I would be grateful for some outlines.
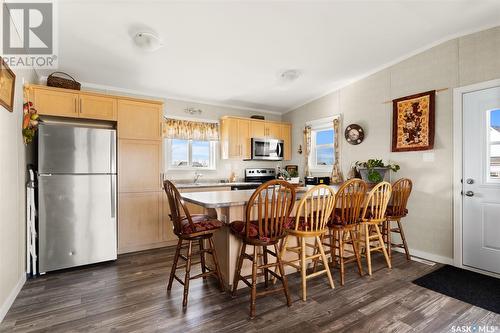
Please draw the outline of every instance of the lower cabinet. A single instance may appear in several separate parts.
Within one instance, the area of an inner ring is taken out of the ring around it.
[[[119,193],[118,209],[119,217],[118,233],[119,253],[124,253],[149,249],[170,245],[169,240],[173,239],[167,228],[168,226],[164,217],[169,215],[164,212],[165,203],[164,196],[164,192],[144,192],[142,193]]]

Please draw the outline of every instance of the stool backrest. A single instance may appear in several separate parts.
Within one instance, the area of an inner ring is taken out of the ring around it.
[[[392,187],[390,183],[386,182],[381,182],[376,185],[373,188],[368,194],[365,206],[363,210],[362,216],[363,220],[367,221],[368,220],[372,222],[381,222],[385,220],[385,216],[387,207],[391,197]]]
[[[183,199],[178,190],[172,182],[166,179],[163,184],[164,184],[164,189],[166,193],[168,199],[170,210],[170,217],[174,227],[174,234],[180,234],[182,230],[182,225],[181,220],[186,219],[190,225],[194,228],[193,222],[191,216],[187,207]]]
[[[335,207],[336,223],[343,224],[345,225],[358,223],[360,221],[363,202],[365,198],[367,190],[367,183],[360,179],[351,179],[342,184],[335,196]]]
[[[395,182],[392,186],[392,195],[390,203],[392,209],[391,214],[393,216],[405,216],[406,214],[407,203],[412,190],[412,181],[407,178],[401,178]]]
[[[285,231],[284,226],[288,219],[294,204],[296,196],[295,187],[291,184],[282,180],[271,180],[259,186],[252,195],[249,200],[246,207],[246,237],[249,238],[250,223],[254,222],[258,228],[258,233],[257,237],[260,239],[274,239],[279,238],[285,235]]]
[[[294,229],[306,232],[316,232],[325,231],[333,210],[335,202],[335,193],[332,188],[326,185],[317,185],[307,191],[301,199],[298,205],[295,218],[295,224]],[[303,223],[303,228],[299,227],[301,223]]]

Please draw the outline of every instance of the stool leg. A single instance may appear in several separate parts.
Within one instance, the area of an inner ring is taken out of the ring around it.
[[[291,306],[291,302],[289,293],[288,288],[287,281],[281,256],[278,251],[277,245],[275,244],[274,246],[275,252],[277,255],[277,262],[280,272],[282,279],[281,279],[285,295],[287,302],[287,306]]]
[[[264,246],[262,255],[263,257],[263,261],[264,265],[266,265],[268,264],[267,247],[268,246]],[[268,268],[264,268],[264,271],[265,287],[268,288],[268,281],[269,283],[268,274]]]
[[[355,254],[358,271],[359,275],[361,276],[363,275],[363,271],[361,261],[361,257],[359,251],[359,246],[358,244],[359,240],[356,236],[356,231],[352,230],[349,230],[350,234],[353,245],[352,244],[354,254]]]
[[[202,272],[203,274],[206,273],[205,255],[204,248],[204,240],[200,238],[199,242],[200,256],[200,260]],[[204,275],[203,280],[205,280],[208,278],[205,276]]]
[[[211,252],[213,259],[215,268],[219,282],[221,289],[222,292],[225,292],[225,286],[220,269],[220,268],[216,251],[212,236],[207,240],[209,241],[209,245],[211,248]]]
[[[255,317],[256,309],[256,295],[257,273],[257,264],[258,258],[257,253],[257,246],[254,246],[252,265],[252,285],[251,290],[250,311],[250,317],[253,318]]]
[[[319,261],[318,259],[314,259],[313,266],[313,273],[315,273],[317,269],[318,261]],[[320,242],[322,244],[324,236],[325,236],[325,234],[321,234],[323,235],[319,236]],[[316,250],[315,248],[314,254],[316,254]],[[325,263],[328,264],[328,262]]]
[[[339,230],[338,232],[339,250],[340,270],[341,285],[343,286],[345,282],[345,275],[344,256],[344,244],[345,246],[344,237],[344,232],[343,230]]]
[[[369,232],[369,228],[368,224],[365,223],[364,225],[365,249],[365,253],[368,269],[368,273],[371,277],[372,273],[371,260],[370,241],[369,239],[370,235]]]
[[[405,251],[407,260],[411,260],[411,258],[409,250],[407,244],[406,238],[404,234],[404,233],[400,218],[399,220],[398,218],[397,222],[403,244]]]
[[[300,240],[300,253],[301,277],[302,293],[302,297],[303,301],[306,301],[306,252],[306,248],[305,237],[301,237]]]
[[[288,243],[289,236],[287,235],[281,242],[280,251],[282,259],[285,256]],[[274,284],[276,283],[276,279],[273,275],[271,278],[271,283]],[[274,269],[274,272],[277,274],[279,270],[279,268],[277,265]]]
[[[386,220],[386,233],[387,231],[386,239],[387,249],[388,255],[392,262],[392,248],[391,241],[392,243],[391,226],[391,222],[390,220]]]
[[[240,280],[241,270],[244,257],[244,253],[246,252],[246,245],[243,241],[241,245],[240,255],[239,255],[237,263],[234,277],[233,282],[233,287],[232,294],[233,298],[235,296],[239,280]]]
[[[182,244],[182,239],[179,239],[177,245],[171,270],[167,287],[167,290],[171,290],[174,277],[176,272],[177,266],[178,261],[181,248]]]
[[[183,306],[183,307],[187,307],[188,297],[189,288],[190,276],[191,263],[192,255],[192,242],[194,241],[189,240],[188,250],[187,255],[187,260],[185,274],[184,285]]]
[[[319,251],[321,255],[322,260],[325,267],[329,282],[332,289],[334,289],[334,283],[330,270],[328,263],[328,260],[325,254],[323,246],[321,240],[319,236],[316,236],[316,243],[317,241]]]
[[[376,224],[374,225],[377,236],[385,258],[388,268],[392,268],[391,261],[389,258],[386,248],[384,244],[383,238],[378,225]]]

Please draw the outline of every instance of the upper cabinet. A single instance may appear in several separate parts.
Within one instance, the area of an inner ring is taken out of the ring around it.
[[[161,131],[162,109],[162,104],[157,104],[125,100],[118,100],[118,138],[153,140],[161,140],[162,135]]]
[[[284,160],[290,160],[292,155],[291,124],[272,121],[267,121],[236,117],[223,117],[221,120],[221,136],[222,158],[247,159],[251,159],[251,138],[260,138],[279,139],[284,141]]]
[[[30,92],[32,100],[39,114],[44,115],[71,117],[78,117],[78,93],[48,89],[46,89],[35,87],[30,87]]]
[[[117,120],[117,98],[88,95],[79,95],[79,116],[82,118],[94,119],[107,120]]]

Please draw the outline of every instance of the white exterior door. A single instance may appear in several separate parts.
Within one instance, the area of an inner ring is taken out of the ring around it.
[[[463,265],[495,273],[500,273],[500,87],[496,87],[463,94],[463,212],[462,245]]]

